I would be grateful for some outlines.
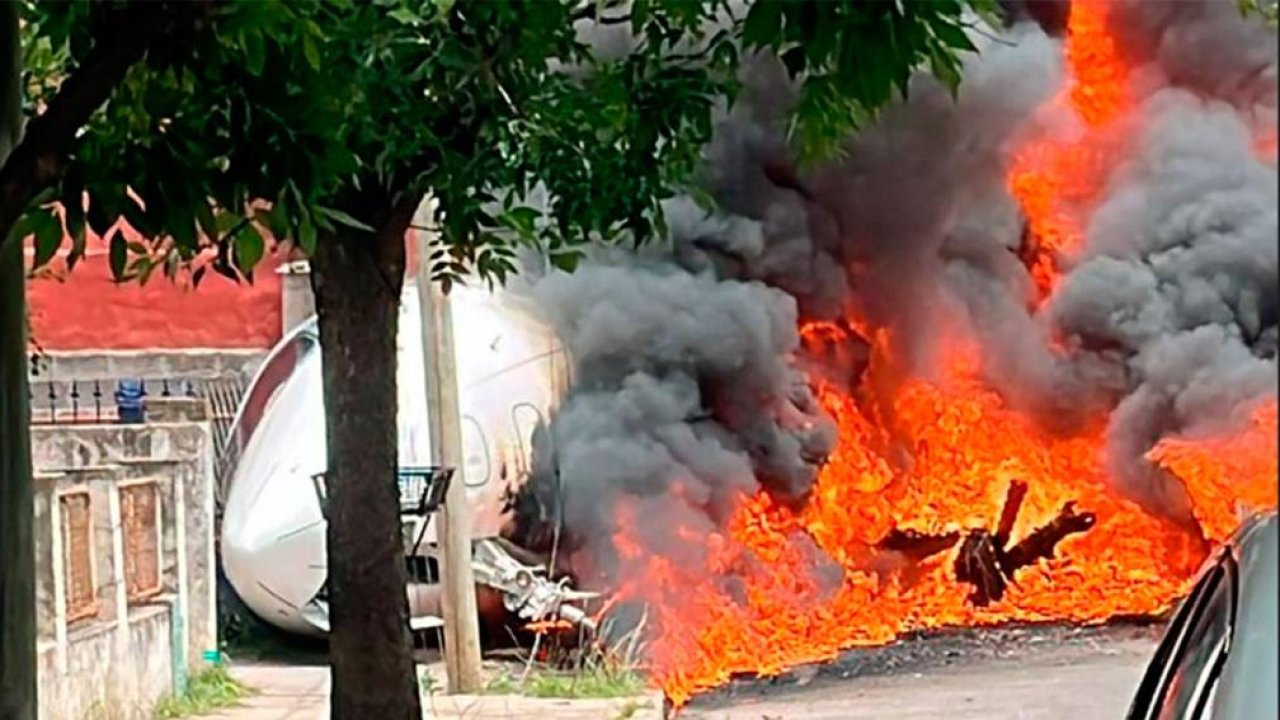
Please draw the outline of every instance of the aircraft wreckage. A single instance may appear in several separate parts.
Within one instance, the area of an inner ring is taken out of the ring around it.
[[[408,593],[412,628],[423,629],[442,625],[434,506],[448,481],[463,481],[472,513],[473,567],[478,586],[496,590],[507,610],[527,621],[560,619],[591,624],[578,603],[591,596],[550,580],[532,557],[498,536],[504,517],[504,491],[528,475],[531,433],[543,422],[567,383],[565,355],[550,331],[533,318],[517,297],[476,288],[459,288],[450,295],[456,349],[463,446],[463,467],[454,469],[430,468],[425,354],[420,333],[421,312],[415,283],[407,283],[401,305],[398,344],[398,434],[403,537],[410,578]],[[233,421],[224,458],[220,552],[226,578],[247,607],[264,620],[286,631],[311,636],[325,636],[329,627],[324,505],[325,425],[318,326],[314,316],[283,338],[263,363],[243,397]]]

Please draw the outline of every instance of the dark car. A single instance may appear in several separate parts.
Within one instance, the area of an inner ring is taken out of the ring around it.
[[[1275,512],[1253,518],[1207,560],[1194,586],[1171,621],[1142,680],[1127,717],[1132,720],[1266,720],[1277,717],[1277,638],[1278,561],[1277,517]]]

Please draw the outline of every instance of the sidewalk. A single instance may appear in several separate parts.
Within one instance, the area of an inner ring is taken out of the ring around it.
[[[540,717],[561,720],[662,720],[662,701],[659,694],[653,693],[645,697],[604,700],[594,699],[549,699],[507,695],[462,695],[452,696],[437,693],[423,699],[424,720],[515,720]],[[207,717],[217,720],[328,720],[329,670],[327,666],[295,666],[264,664],[233,665],[231,675],[254,692],[238,706]]]

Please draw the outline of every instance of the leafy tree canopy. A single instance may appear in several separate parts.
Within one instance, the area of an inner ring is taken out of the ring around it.
[[[631,2],[458,2],[447,0],[301,0],[294,2],[190,3],[193,20],[169,27],[127,71],[117,90],[73,139],[55,182],[33,199],[15,234],[35,236],[37,266],[50,260],[69,236],[71,264],[83,251],[86,228],[109,239],[113,273],[145,281],[157,267],[170,276],[191,267],[197,283],[208,268],[232,277],[248,277],[266,251],[264,236],[291,239],[309,253],[323,234],[365,234],[384,221],[388,204],[413,203],[431,193],[442,244],[433,257],[433,271],[446,285],[470,270],[499,281],[514,270],[514,245],[538,245],[559,267],[572,268],[583,242],[629,237],[639,242],[663,231],[659,202],[687,186],[710,134],[716,101],[733,95],[739,53],[765,48],[777,53],[802,87],[790,130],[802,158],[834,152],[843,136],[906,88],[911,71],[923,66],[955,88],[962,52],[974,49],[964,31],[970,11],[988,12],[985,0],[886,1],[760,0],[747,6],[715,0],[635,0]],[[28,2],[23,7],[28,112],[35,118],[49,111],[66,81],[93,70],[94,55],[138,16],[136,2]],[[592,52],[582,24],[630,31],[627,53]],[[546,190],[546,207],[523,207],[516,201],[537,186]],[[131,244],[112,227],[121,218],[147,240]]]

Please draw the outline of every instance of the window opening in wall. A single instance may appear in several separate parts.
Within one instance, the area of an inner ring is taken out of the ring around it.
[[[93,561],[93,527],[89,493],[85,490],[62,495],[59,500],[62,523],[63,557],[63,569],[66,587],[65,599],[67,623],[94,617],[98,614]]]
[[[154,482],[147,482],[119,487],[122,529],[123,534],[126,592],[129,602],[145,601],[161,591],[159,560],[159,510],[157,486]]]

